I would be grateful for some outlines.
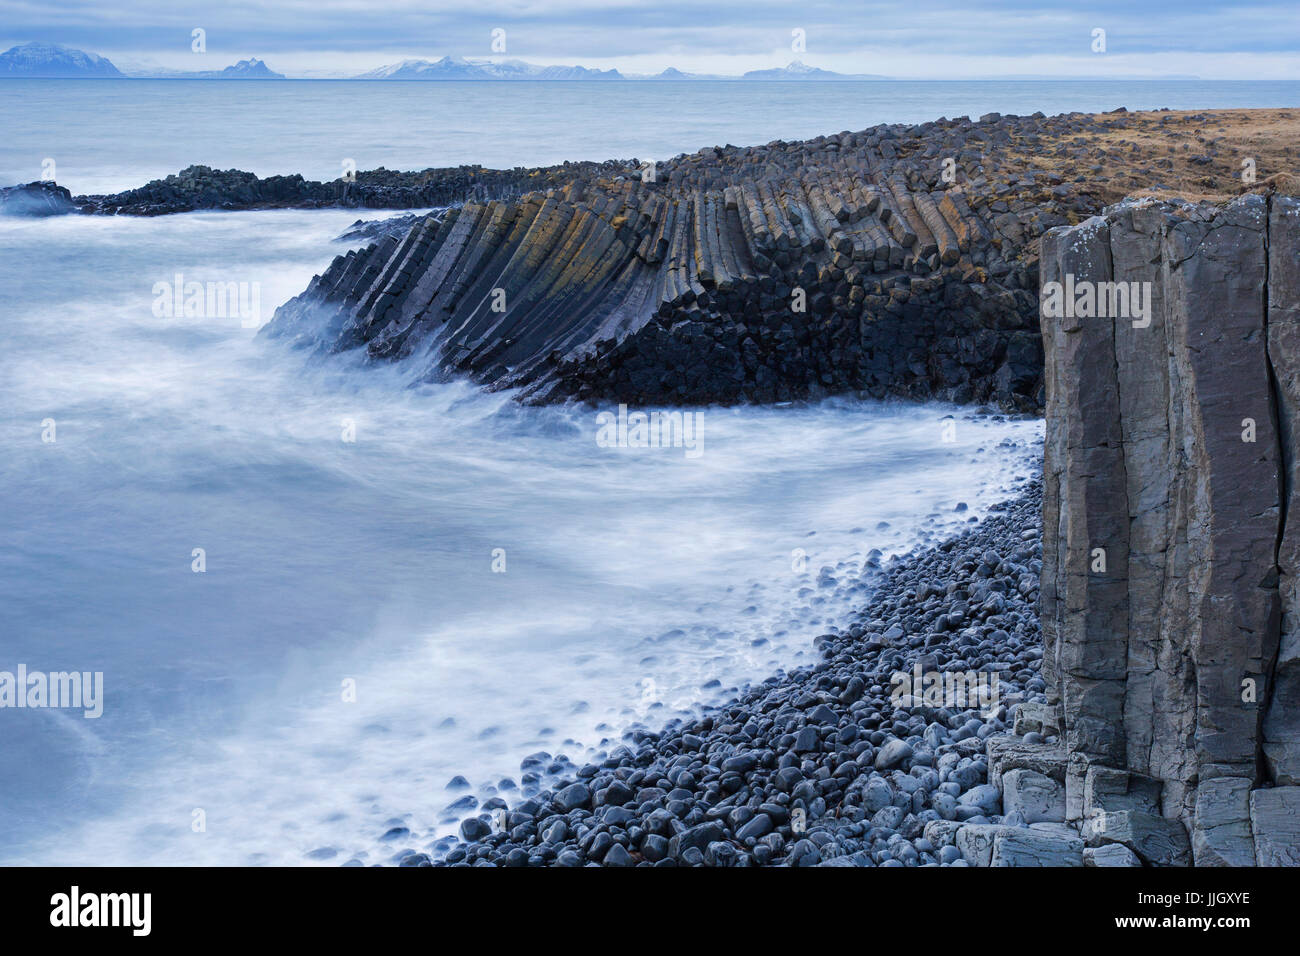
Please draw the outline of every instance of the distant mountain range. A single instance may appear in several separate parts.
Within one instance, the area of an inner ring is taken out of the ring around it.
[[[530,80],[621,80],[627,78],[616,70],[600,70],[577,66],[538,66],[518,60],[492,61],[473,61],[460,57],[446,56],[436,61],[416,59],[406,60],[358,75],[353,79],[366,80],[503,80],[507,81]]]
[[[829,82],[834,81],[880,81],[894,78],[876,74],[842,74],[810,66],[796,60],[784,67],[749,71],[739,76],[687,73],[671,67],[655,75],[624,74],[615,69],[603,70],[579,66],[542,66],[515,59],[496,61],[447,56],[437,60],[408,59],[357,75],[333,78],[372,81],[702,81],[716,80]],[[20,77],[142,78],[163,79],[286,79],[285,75],[271,70],[264,61],[252,57],[220,70],[183,71],[153,66],[139,66],[122,71],[104,57],[54,44],[26,43],[0,54],[0,78]],[[989,80],[1195,80],[1194,76],[1170,75],[1154,77],[1118,76],[998,76],[980,77]],[[312,78],[332,78],[319,75]]]
[[[670,81],[703,80],[882,80],[888,77],[878,75],[842,74],[808,66],[796,60],[784,68],[750,71],[739,77],[686,73],[671,67],[655,75],[624,74],[615,69],[601,70],[578,66],[540,66],[517,60],[493,61],[447,56],[435,61],[418,59],[406,60],[358,75],[353,79],[366,80],[508,80],[588,81],[593,80],[647,80]]]
[[[28,43],[14,47],[0,55],[0,77],[40,77],[51,78],[74,77],[100,77],[119,78],[124,75],[108,60],[97,55],[52,44]]]
[[[270,70],[262,60],[255,58],[242,60],[221,70],[185,71],[162,69],[147,69],[123,73],[105,57],[60,45],[33,42],[16,46],[0,55],[0,78],[15,77],[60,78],[150,78],[219,79],[285,79],[284,74]]]
[[[161,69],[146,69],[129,71],[126,75],[130,77],[144,78],[219,79],[286,79],[285,75],[271,70],[263,61],[257,58],[249,58],[238,62],[221,70],[197,71],[181,71]]]
[[[794,80],[817,81],[864,80],[887,80],[887,76],[872,74],[842,74],[808,66],[797,60],[782,68],[748,71],[741,78],[749,80]]]

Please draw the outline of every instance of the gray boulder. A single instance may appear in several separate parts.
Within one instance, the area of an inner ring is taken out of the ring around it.
[[[1083,863],[1085,867],[1138,867],[1142,865],[1141,860],[1127,847],[1121,844],[1108,844],[1098,847],[1086,847],[1083,851]]]
[[[1065,793],[1063,785],[1049,777],[1031,770],[1021,768],[1007,772],[1002,778],[1004,812],[1008,814],[1018,811],[1027,823],[1046,822],[1065,822]]]
[[[1186,830],[1180,822],[1155,815],[1129,810],[1102,812],[1090,821],[1089,845],[1100,846],[1109,843],[1122,844],[1134,852],[1144,863],[1155,866],[1186,866],[1192,864],[1191,847]]]
[[[961,854],[963,859],[969,866],[986,867],[990,865],[996,836],[1001,832],[1018,829],[995,824],[969,824],[961,827],[956,833],[955,844]]]
[[[990,867],[1083,867],[1084,842],[1081,838],[1026,828],[1005,828],[994,835]]]
[[[1250,816],[1254,837],[1256,864],[1262,866],[1300,866],[1300,787],[1277,787],[1253,791],[1250,796]]]

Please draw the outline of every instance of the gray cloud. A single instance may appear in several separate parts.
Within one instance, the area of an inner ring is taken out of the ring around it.
[[[329,65],[327,53],[374,57],[375,64],[396,56],[489,55],[491,29],[506,29],[508,55],[543,62],[599,62],[691,68],[725,59],[768,63],[791,59],[790,32],[795,26],[807,31],[806,61],[870,72],[873,58],[927,64],[939,74],[947,57],[967,63],[1037,59],[1064,64],[1088,58],[1091,29],[1107,30],[1108,54],[1131,65],[1144,56],[1198,73],[1196,64],[1234,63],[1239,54],[1291,56],[1300,48],[1300,20],[1294,3],[1192,3],[1161,0],[1145,3],[1096,2],[1067,9],[1009,0],[899,4],[812,1],[799,3],[725,0],[704,5],[683,0],[564,0],[557,2],[486,0],[472,4],[434,0],[364,3],[353,0],[243,0],[222,4],[127,0],[111,4],[66,0],[36,4],[25,0],[0,0],[0,38],[11,43],[35,39],[59,42],[110,55],[124,50],[168,59],[188,54],[191,28],[204,27],[211,57],[294,55],[297,63],[316,53],[322,67]]]

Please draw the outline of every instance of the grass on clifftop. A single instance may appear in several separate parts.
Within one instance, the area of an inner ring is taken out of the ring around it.
[[[1275,190],[1292,194],[1297,191],[1296,146],[1300,139],[1300,109],[1238,109],[1234,110],[1156,111],[1095,115],[1095,119],[1109,128],[1062,139],[1070,151],[1086,151],[1087,158],[1081,168],[1082,152],[1064,158],[1031,143],[1014,152],[1027,169],[1079,177],[1078,187],[1108,205],[1131,195],[1222,201],[1249,191]],[[1243,182],[1243,160],[1254,160],[1254,183]]]

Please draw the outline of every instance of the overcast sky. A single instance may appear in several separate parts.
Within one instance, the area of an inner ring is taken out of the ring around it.
[[[793,59],[836,71],[938,79],[1010,74],[1111,75],[1193,74],[1214,79],[1300,79],[1300,2],[1199,3],[1176,0],[1065,3],[1055,6],[1005,0],[876,3],[822,0],[777,3],[766,0],[395,0],[233,0],[219,3],[153,0],[0,0],[0,49],[31,40],[61,43],[107,56],[124,67],[147,64],[184,69],[214,69],[253,55],[289,75],[352,74],[405,58],[493,57],[492,30],[505,30],[506,56],[546,64],[575,64],[645,73],[671,66],[690,72],[733,73],[788,64]],[[191,53],[191,30],[206,30],[207,53]],[[1105,29],[1106,53],[1093,53],[1093,30]],[[806,50],[792,50],[792,30],[805,35]]]

